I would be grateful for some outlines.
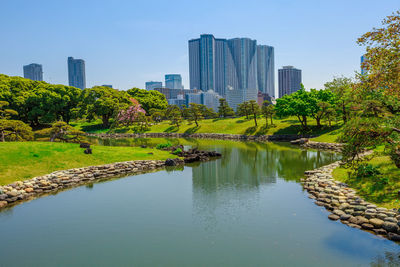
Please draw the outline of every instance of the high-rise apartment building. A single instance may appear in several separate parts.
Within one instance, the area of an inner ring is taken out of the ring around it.
[[[288,95],[301,89],[301,81],[302,83],[301,70],[297,69],[292,66],[283,66],[282,69],[278,69],[279,90],[279,97],[281,97],[285,95]]]
[[[40,64],[33,63],[28,65],[23,66],[24,79],[25,78],[30,79],[36,81],[43,81],[43,72],[42,65]]]
[[[212,90],[226,98],[230,106],[235,109],[237,105],[245,101],[252,100],[257,100],[258,89],[274,95],[274,49],[270,46],[257,46],[257,42],[248,38],[218,39],[210,34],[203,34],[197,39],[189,40],[189,62],[190,84],[190,89],[199,89],[205,92]],[[257,63],[260,59],[260,64]]]
[[[216,39],[212,34],[203,34],[197,39],[189,40],[189,62],[190,84],[190,89],[195,89],[205,91],[212,90],[221,95],[224,95],[225,85],[225,63],[226,39]]]
[[[165,87],[171,89],[183,89],[182,82],[182,78],[180,74],[166,74],[165,77]]]
[[[257,68],[258,90],[266,94],[267,94],[271,97],[275,97],[275,90],[274,67],[274,49],[272,46],[262,45],[257,45]]]
[[[75,59],[72,57],[68,57],[68,74],[69,86],[72,86],[77,88],[84,89],[86,88],[85,65],[85,61],[81,59]]]
[[[145,85],[146,90],[154,90],[156,88],[162,88],[162,82],[152,81],[148,81],[150,82],[146,82]]]

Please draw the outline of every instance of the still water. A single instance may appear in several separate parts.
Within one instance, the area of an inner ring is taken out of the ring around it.
[[[19,205],[0,213],[0,266],[252,266],[378,266],[388,263],[399,265],[400,246],[390,241],[380,239],[371,234],[328,220],[327,213],[323,208],[316,206],[302,189],[299,180],[305,170],[312,169],[336,161],[337,155],[328,152],[304,151],[286,144],[267,144],[225,141],[195,140],[175,140],[170,141],[210,150],[216,150],[224,154],[221,159],[168,170],[116,179],[76,188]],[[131,140],[99,141],[102,145],[133,145],[144,144],[151,145],[161,141],[157,139]]]

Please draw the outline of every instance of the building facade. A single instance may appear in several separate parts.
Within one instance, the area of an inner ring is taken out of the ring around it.
[[[262,45],[257,45],[257,70],[258,90],[262,92],[267,94],[272,97],[275,97],[274,60],[274,49],[272,46]]]
[[[154,90],[156,88],[162,88],[162,82],[154,81],[148,81],[150,82],[146,82],[145,85],[146,90]]]
[[[292,66],[283,66],[282,69],[278,69],[279,90],[279,97],[281,97],[285,95],[288,95],[301,89],[302,76],[301,71],[300,69],[297,69]]]
[[[165,77],[165,87],[171,89],[183,89],[182,80],[182,78],[180,74],[166,74]]]
[[[40,64],[33,63],[28,65],[23,66],[24,79],[25,78],[30,79],[36,81],[43,81],[43,72],[42,65]]]
[[[84,89],[86,88],[85,64],[85,61],[81,59],[75,59],[72,57],[68,57],[68,74],[69,86],[72,86],[77,88]]]

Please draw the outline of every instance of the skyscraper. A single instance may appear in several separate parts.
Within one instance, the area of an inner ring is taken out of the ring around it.
[[[36,81],[43,81],[43,74],[42,65],[40,64],[33,63],[28,65],[23,66],[24,78],[30,79]]]
[[[73,86],[77,88],[84,89],[86,88],[85,66],[85,61],[81,59],[75,59],[72,57],[68,57],[68,74],[69,86]]]
[[[190,89],[195,89],[204,91],[213,90],[219,94],[224,96],[225,84],[225,61],[226,39],[216,39],[212,34],[203,34],[197,39],[189,40],[189,62],[190,84]]]
[[[258,87],[257,80],[257,45],[256,40],[252,40],[248,38],[235,38],[227,40],[226,65],[225,84],[226,82],[226,97],[229,105],[236,110],[237,105],[245,101],[252,100],[257,100]]]
[[[258,86],[258,90],[269,95],[271,97],[275,97],[275,93],[274,66],[274,49],[272,46],[262,45],[257,45],[257,72]]]
[[[292,66],[283,66],[283,68],[278,70],[279,86],[279,97],[290,94],[297,91],[301,89],[301,83],[302,79],[301,74],[301,70],[297,69]]]
[[[182,78],[180,74],[166,74],[165,77],[165,87],[171,89],[183,89],[182,82]]]
[[[152,81],[148,81],[150,82],[146,82],[145,85],[146,90],[154,90],[156,88],[162,88],[162,82]]]

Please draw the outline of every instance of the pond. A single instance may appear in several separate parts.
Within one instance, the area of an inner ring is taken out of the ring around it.
[[[327,152],[301,150],[288,144],[200,140],[172,139],[171,142],[208,150],[216,150],[224,154],[221,159],[189,165],[179,168],[115,179],[76,188],[21,204],[0,213],[0,266],[86,266],[91,265],[112,266],[366,266],[391,262],[399,265],[400,246],[390,241],[381,239],[369,233],[348,227],[336,221],[330,221],[324,208],[315,205],[303,190],[299,181],[304,171],[328,164],[338,159],[337,155]],[[96,140],[101,145],[153,145],[166,140],[154,139],[121,139],[117,140]]]

